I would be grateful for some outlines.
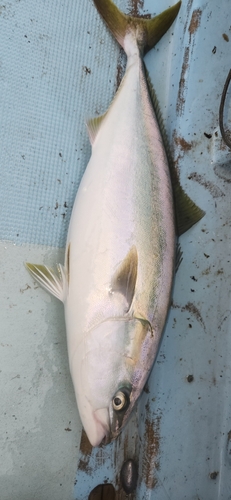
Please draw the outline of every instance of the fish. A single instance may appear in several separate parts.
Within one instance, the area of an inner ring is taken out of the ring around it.
[[[69,365],[81,421],[92,447],[108,443],[118,436],[129,418],[147,380],[156,357],[165,325],[170,304],[175,268],[177,236],[200,220],[204,213],[186,194],[171,171],[157,118],[152,103],[144,68],[143,57],[160,39],[174,22],[180,8],[181,1],[152,19],[135,18],[121,12],[111,0],[94,0],[95,6],[127,56],[127,61],[125,74],[109,108],[102,116],[91,119],[87,124],[92,149],[92,153],[78,189],[72,212],[68,231],[64,266],[58,263],[56,271],[45,265],[26,263],[27,269],[40,285],[64,303]]]

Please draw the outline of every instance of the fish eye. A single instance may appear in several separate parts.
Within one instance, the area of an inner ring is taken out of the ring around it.
[[[116,411],[120,411],[124,409],[127,405],[129,401],[128,395],[124,392],[121,390],[119,390],[115,395],[112,402],[113,408]]]

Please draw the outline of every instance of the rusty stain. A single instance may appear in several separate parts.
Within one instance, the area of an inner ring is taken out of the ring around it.
[[[214,198],[225,196],[225,193],[218,187],[213,183],[210,181],[206,180],[204,176],[195,172],[194,172],[188,176],[189,181],[190,180],[193,180],[197,182],[208,190],[213,197]]]
[[[130,0],[129,3],[129,14],[132,16],[136,17],[140,17],[139,9],[143,9],[144,4],[144,0]]]
[[[85,455],[90,455],[92,451],[92,447],[93,448],[88,439],[87,436],[86,432],[83,430],[82,432],[80,446],[80,451]]]
[[[148,402],[145,407],[146,411],[145,426],[144,437],[143,441],[144,445],[142,465],[142,476],[144,480],[146,485],[150,489],[154,489],[158,483],[158,479],[154,471],[159,470],[160,466],[159,462],[160,446],[160,426],[161,416],[156,416],[155,418],[151,418],[150,411],[150,407]]]
[[[91,459],[92,446],[90,443],[84,430],[82,432],[80,446],[81,457],[78,464],[78,469],[87,473],[87,474],[91,474],[92,473],[92,469],[89,465],[90,457]]]
[[[189,142],[184,139],[184,138],[177,135],[176,130],[174,130],[173,137],[174,140],[176,145],[180,147],[181,150],[185,152],[191,150],[194,144],[194,142]]]
[[[140,14],[140,9],[143,9],[144,5],[144,0],[129,0],[128,7],[128,11],[130,15],[134,17],[138,17],[148,19],[152,18],[150,14]]]
[[[82,471],[90,475],[91,475],[93,471],[91,467],[89,465],[89,461],[90,457],[88,457],[88,461],[86,458],[86,460],[82,458],[79,459],[78,468],[78,470]]]
[[[189,27],[188,32],[189,30],[190,36],[194,35],[200,25],[201,18],[202,12],[202,10],[201,9],[197,9],[193,11]]]
[[[222,34],[223,39],[227,42],[229,42],[229,38],[227,34],[225,33]]]
[[[185,101],[186,79],[186,75],[189,65],[190,46],[192,45],[192,37],[195,33],[200,25],[200,22],[202,13],[201,9],[197,9],[193,11],[189,25],[188,31],[189,33],[189,45],[185,47],[182,67],[179,85],[178,95],[177,99],[176,110],[178,115],[182,115],[183,111],[184,111]],[[186,31],[186,26],[188,21],[188,17],[192,4],[192,0],[189,0],[187,8],[187,18],[184,31]]]
[[[184,95],[186,84],[186,73],[188,68],[189,62],[189,46],[187,46],[186,48],[185,46],[183,61],[179,86],[177,101],[176,108],[177,114],[182,115],[182,114],[184,110],[185,103],[185,99]]]
[[[187,12],[184,28],[184,32],[185,34],[186,30],[188,22],[189,14],[192,6],[193,0],[189,0],[187,6]]]

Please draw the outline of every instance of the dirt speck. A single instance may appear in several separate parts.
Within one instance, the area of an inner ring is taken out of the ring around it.
[[[191,313],[203,327],[204,329],[205,332],[206,330],[206,329],[204,321],[198,308],[192,302],[188,302],[185,306],[181,306],[178,304],[172,301],[171,307],[174,309],[181,309],[182,312],[187,311]]]
[[[148,489],[154,489],[158,483],[158,479],[155,473],[156,470],[159,470],[160,466],[159,462],[160,446],[160,426],[161,418],[160,416],[152,417],[150,410],[149,403],[147,403],[146,408],[145,429],[143,443],[144,443],[144,447],[142,465],[142,476]]]
[[[219,473],[219,471],[215,471],[210,473],[210,478],[213,480],[215,480],[217,477]]]
[[[211,266],[209,266],[209,267],[202,271],[202,275],[209,275],[211,271]]]
[[[199,323],[203,326],[204,330],[206,330],[205,324],[200,312],[198,308],[193,303],[189,302],[185,305],[185,310],[189,311],[190,313],[194,315]]]
[[[204,176],[195,172],[194,172],[188,176],[189,181],[190,180],[193,180],[197,182],[204,187],[209,191],[213,198],[217,198],[220,197],[225,196],[224,192],[218,187],[213,183],[210,181],[206,180]]]
[[[91,74],[91,69],[86,66],[83,66],[83,70],[87,76],[87,74]]]
[[[189,27],[189,31],[190,35],[196,34],[195,33],[200,25],[201,18],[202,12],[202,10],[201,9],[197,9],[193,11]]]
[[[225,33],[222,34],[223,39],[227,42],[229,42],[229,38],[227,34]]]

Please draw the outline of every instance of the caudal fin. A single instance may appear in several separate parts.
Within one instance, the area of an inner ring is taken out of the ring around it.
[[[127,33],[134,33],[136,40],[141,52],[144,53],[148,52],[161,38],[171,26],[177,15],[181,5],[181,0],[176,4],[155,17],[151,19],[147,19],[132,17],[121,12],[113,2],[112,0],[93,0],[97,9],[113,34],[121,46],[124,48],[124,40]]]

